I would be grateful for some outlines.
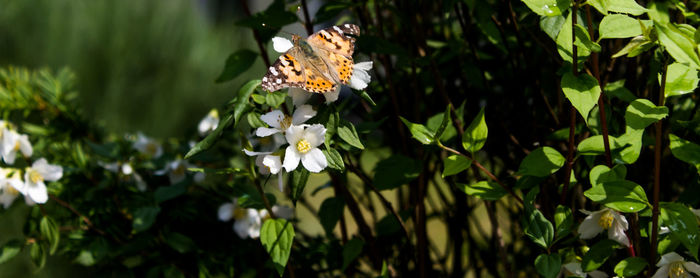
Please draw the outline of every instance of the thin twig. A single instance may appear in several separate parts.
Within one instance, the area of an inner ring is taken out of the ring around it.
[[[107,235],[106,234],[105,232],[98,228],[94,226],[94,225],[90,220],[90,219],[79,212],[68,203],[62,200],[56,196],[49,193],[49,197],[57,203],[62,206],[68,209],[75,214],[83,221],[87,224],[88,227],[103,236]],[[115,238],[115,240],[119,241],[119,240]]]
[[[659,225],[658,227],[659,206],[660,184],[661,155],[662,145],[662,120],[655,123],[654,172],[653,198],[652,219],[652,228],[649,263],[650,262],[650,268],[648,273],[652,273],[653,263],[656,262],[658,235]],[[665,98],[665,91],[667,71],[667,63],[664,62],[661,79],[661,86],[659,92],[659,96],[658,105],[663,107]]]
[[[565,177],[563,183],[562,191],[560,197],[560,204],[564,204],[566,201],[567,194],[574,162],[574,155],[576,116],[576,110],[571,102],[570,104],[569,115],[570,119],[569,126],[569,132],[567,156],[566,158]],[[572,71],[574,76],[578,76],[578,71],[577,67],[578,61],[578,52],[575,43],[576,38],[575,33],[575,26],[577,23],[577,16],[578,4],[576,0],[574,0],[572,10],[572,26],[571,24],[572,32]]]

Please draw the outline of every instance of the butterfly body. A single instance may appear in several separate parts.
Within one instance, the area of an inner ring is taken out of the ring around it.
[[[347,84],[352,74],[354,64],[352,59],[355,38],[347,35],[359,35],[359,27],[351,24],[345,24],[341,26],[335,26],[321,30],[304,39],[298,36],[293,36],[293,46],[287,52],[280,56],[268,70],[267,74],[263,77],[262,84],[263,89],[271,92],[288,87],[298,87],[310,92],[323,93],[335,90],[339,84]]]

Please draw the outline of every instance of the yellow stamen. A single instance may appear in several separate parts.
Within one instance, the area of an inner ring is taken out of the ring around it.
[[[18,139],[15,144],[13,150],[16,151],[20,150],[20,143]]]
[[[297,149],[299,153],[304,154],[311,150],[311,146],[309,142],[305,139],[301,139],[303,140],[298,141],[296,145]]]
[[[683,262],[681,261],[677,261],[670,264],[668,274],[670,278],[677,278],[686,277],[686,272],[683,266]]]
[[[33,169],[29,169],[28,171],[29,175],[29,178],[32,183],[38,183],[42,181],[44,181],[44,179],[42,175],[40,173]]]
[[[285,130],[291,126],[292,124],[292,118],[286,115],[285,114],[284,118],[279,120],[279,122],[281,130]]]
[[[609,210],[605,210],[598,221],[599,226],[600,226],[604,229],[609,229],[612,225],[614,218],[612,212]]]
[[[239,220],[244,218],[247,217],[247,213],[246,209],[240,208],[235,208],[234,210],[233,217],[234,219]]]
[[[8,193],[12,195],[18,195],[19,193],[13,186],[7,185],[4,190]]]

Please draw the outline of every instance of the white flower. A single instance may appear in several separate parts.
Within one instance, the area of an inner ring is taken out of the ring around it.
[[[161,156],[163,151],[161,145],[156,141],[138,132],[136,141],[133,143],[133,147],[143,154],[145,154],[151,157],[156,158]]]
[[[284,53],[286,52],[293,47],[293,43],[289,40],[285,38],[281,37],[274,37],[272,38],[273,46],[274,50],[280,53]]]
[[[292,126],[287,129],[285,136],[289,145],[286,149],[283,165],[286,171],[290,172],[297,168],[300,160],[304,167],[311,172],[317,173],[326,168],[328,164],[325,155],[317,147],[324,142],[326,130],[324,126],[320,124],[315,124],[310,126]]]
[[[198,129],[200,136],[203,136],[216,129],[218,126],[220,120],[218,111],[216,109],[212,109],[199,123],[198,125]]]
[[[256,135],[260,137],[265,137],[277,133],[283,132],[291,126],[294,125],[299,125],[314,117],[316,114],[311,105],[300,105],[294,112],[291,118],[283,113],[281,110],[275,110],[267,113],[261,116],[261,120],[270,126],[272,128],[260,127],[256,130]]]
[[[20,151],[25,157],[29,157],[32,155],[33,151],[32,147],[28,139],[28,135],[21,135],[14,131],[15,130],[10,130],[5,127],[1,132],[2,136],[2,141],[0,149],[2,150],[2,157],[6,164],[13,164],[15,160],[17,152]]]
[[[283,192],[283,188],[282,175],[280,171],[282,170],[282,163],[281,159],[279,155],[273,155],[272,152],[255,152],[244,149],[244,153],[249,156],[256,156],[256,160],[255,162],[259,172],[262,175],[277,174],[278,178],[278,187],[281,192]]]
[[[225,222],[234,219],[234,222],[233,228],[238,236],[244,239],[249,237],[251,238],[255,238],[259,237],[260,231],[262,224],[262,217],[258,210],[238,207],[236,198],[231,202],[222,204],[218,210],[218,219]]]
[[[154,173],[157,175],[163,175],[167,173],[171,184],[175,184],[183,181],[186,177],[187,168],[191,166],[187,161],[181,159],[177,159],[177,160],[169,162],[164,169],[159,170]]]
[[[594,212],[580,210],[584,213],[588,215],[579,226],[578,231],[581,239],[589,239],[594,237],[605,230],[608,230],[608,238],[612,239],[625,246],[629,247],[630,243],[625,233],[628,228],[628,223],[625,217],[615,211],[607,208]]]
[[[130,181],[132,178],[135,183],[138,190],[142,192],[146,191],[147,187],[147,184],[139,174],[135,171],[130,163],[122,163],[118,162],[106,163],[98,160],[98,164],[110,172],[117,173],[121,172],[123,176],[124,180]]]
[[[700,276],[700,265],[693,262],[686,262],[683,257],[673,251],[662,256],[660,260],[656,266],[659,268],[653,276],[652,278],[661,278],[665,277],[676,278],[686,278],[693,277],[690,272],[694,273]]]
[[[607,274],[601,271],[596,270],[589,272],[584,273],[581,266],[581,262],[570,262],[561,266],[561,269],[557,277],[570,277],[572,276],[585,278],[589,275],[593,278],[607,278],[608,276]]]
[[[293,105],[296,107],[304,104],[311,98],[312,94],[300,88],[290,87],[288,90],[288,94],[292,99]],[[326,104],[336,101],[338,98],[340,93],[341,87],[337,87],[334,91],[327,92],[322,94],[326,100]]]
[[[696,217],[700,218],[700,209],[691,209],[691,210],[696,216]]]
[[[373,67],[373,61],[367,62],[362,62],[354,64],[353,73],[351,77],[348,85],[352,88],[357,90],[361,90],[367,87],[368,83],[371,81],[371,77],[368,72]]]
[[[24,182],[23,186],[19,191],[34,202],[41,204],[46,202],[48,198],[47,189],[44,181],[57,181],[62,177],[63,171],[61,166],[49,164],[45,158],[41,158],[34,162],[31,167],[26,169],[24,176]]]
[[[10,169],[6,169],[0,168],[0,204],[2,204],[5,209],[9,208],[10,206],[19,195],[22,192],[18,191],[23,187],[23,183],[19,170]]]

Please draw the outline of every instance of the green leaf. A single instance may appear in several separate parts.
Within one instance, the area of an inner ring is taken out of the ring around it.
[[[638,36],[630,40],[627,45],[626,45],[619,51],[612,56],[612,58],[616,58],[625,55],[628,57],[634,57],[650,49],[654,46],[654,43],[648,38],[644,36]]]
[[[326,149],[322,150],[322,151],[328,162],[328,167],[335,170],[343,171],[345,168],[343,160],[341,154],[336,150],[332,148],[328,148],[330,149]]]
[[[278,108],[281,104],[285,102],[285,99],[288,93],[276,91],[278,92],[268,92],[265,97],[265,103],[269,106],[274,108]]]
[[[525,234],[535,243],[546,249],[548,249],[552,242],[554,234],[554,229],[551,223],[544,216],[539,210],[535,209],[528,213],[527,217],[527,221],[525,222],[524,229]]]
[[[615,250],[618,246],[618,243],[612,240],[607,239],[603,239],[591,247],[589,251],[583,256],[582,260],[581,265],[583,272],[590,272],[597,269],[613,254]]]
[[[494,182],[481,181],[471,185],[457,183],[457,186],[468,195],[477,197],[484,200],[498,200],[508,193],[507,191],[501,187],[498,183]]]
[[[668,115],[668,108],[664,106],[657,106],[647,99],[638,99],[629,104],[625,113],[626,129],[642,130],[653,123],[664,118]]]
[[[452,155],[443,160],[444,167],[442,175],[443,178],[449,176],[457,174],[467,169],[471,166],[471,159],[460,155]]]
[[[611,14],[606,16],[601,20],[599,28],[599,40],[609,38],[628,38],[637,36],[642,35],[642,31],[640,23],[637,19],[621,14]],[[649,23],[646,25],[651,25],[651,21],[646,21]]]
[[[58,247],[60,240],[60,235],[58,227],[53,219],[48,216],[43,216],[40,222],[40,231],[42,235],[48,241],[49,245],[50,254],[54,254]]]
[[[17,239],[14,239],[7,242],[3,245],[0,248],[0,264],[4,263],[15,257],[18,253],[19,254],[22,249],[23,245],[22,241],[21,241]]]
[[[556,238],[562,238],[567,235],[571,232],[571,228],[573,225],[573,219],[571,209],[562,205],[558,205],[555,211],[554,217],[556,230]]]
[[[373,99],[371,97],[366,91],[361,91],[359,94],[362,99],[363,99],[373,106],[375,106],[377,105]]]
[[[265,203],[258,191],[251,188],[251,192],[241,195],[238,199],[238,206],[245,208],[249,208],[261,210],[262,209],[266,209]],[[265,193],[265,195],[272,206],[276,203],[276,198],[274,194],[269,193]]]
[[[292,181],[291,188],[291,198],[294,203],[301,197],[310,175],[310,172],[303,167],[299,167],[299,168],[291,173],[292,177],[290,180]]]
[[[698,70],[689,67],[683,64],[675,62],[667,67],[666,86],[664,91],[665,97],[678,96],[691,93],[696,89],[700,80],[698,77]],[[659,84],[661,84],[661,76],[659,73]]]
[[[342,271],[344,271],[355,259],[357,257],[362,253],[362,249],[364,244],[363,240],[357,237],[354,237],[346,243],[343,247],[342,255],[343,261]]]
[[[281,277],[284,272],[285,267],[289,258],[295,234],[294,229],[291,223],[284,219],[267,219],[262,226],[260,234],[260,240],[270,256],[278,273]]]
[[[638,4],[635,0],[601,0],[607,2],[607,10],[611,12],[625,13],[637,16],[641,15],[647,11],[647,9]]]
[[[660,205],[660,218],[664,226],[667,226],[670,230],[672,235],[680,241],[690,252],[697,260],[698,257],[698,249],[700,246],[700,232],[698,226],[698,221],[694,213],[686,206],[680,203],[662,202]]]
[[[474,153],[480,150],[484,145],[486,141],[488,134],[488,128],[485,121],[485,107],[480,110],[480,111],[467,128],[466,128],[462,138],[462,144],[465,150],[469,151],[470,153]]]
[[[219,83],[231,80],[235,78],[248,69],[252,66],[256,59],[258,55],[257,53],[247,49],[243,49],[237,51],[233,53],[227,58],[226,63],[224,69],[220,75],[215,82]]]
[[[250,112],[246,114],[246,116],[247,120],[249,125],[250,125],[251,129],[256,129],[260,127],[267,127],[267,125],[260,119],[261,115],[259,113],[255,112]]]
[[[409,182],[418,177],[422,169],[422,165],[421,161],[400,155],[392,155],[392,156],[377,163],[374,170],[375,175],[373,180],[376,187],[380,190],[392,189]]]
[[[600,52],[601,50],[600,45],[592,41],[588,32],[585,28],[578,24],[574,25],[575,31],[575,37],[576,35],[575,45],[579,47],[579,50],[583,49],[587,49],[593,52]]]
[[[41,269],[44,267],[46,260],[47,256],[46,251],[43,245],[42,244],[37,242],[37,243],[32,244],[30,247],[30,255],[32,263],[33,263],[37,270]]]
[[[341,197],[328,197],[321,205],[318,214],[321,223],[327,236],[331,236],[335,227],[337,223],[340,219],[343,214],[345,204]]]
[[[577,147],[577,151],[582,155],[600,155],[605,154],[604,141],[603,135],[595,135],[585,139],[581,141]],[[624,147],[625,145],[618,141],[616,137],[612,136],[608,136],[610,150],[613,151]]]
[[[604,89],[605,95],[615,97],[619,99],[628,103],[633,101],[638,98],[628,90],[625,86],[625,80],[624,79],[613,82],[607,83]]]
[[[639,185],[633,182],[625,180],[619,180],[617,181],[604,182],[585,191],[584,195],[593,201],[601,203],[610,208],[627,213],[638,212],[646,208],[649,204],[643,188]]]
[[[313,17],[314,24],[319,24],[331,20],[336,17],[345,10],[349,10],[354,4],[349,3],[334,1],[329,1],[319,8]]]
[[[154,197],[157,203],[161,203],[165,201],[173,199],[185,193],[186,191],[184,182],[182,182],[172,185],[162,186],[158,187],[154,193]]]
[[[151,227],[160,211],[160,208],[156,206],[157,207],[143,207],[138,209],[134,212],[134,216],[132,226],[135,232],[142,232],[146,230]]]
[[[349,122],[344,120],[340,120],[340,125],[337,129],[337,132],[340,138],[347,143],[359,149],[364,149],[364,146],[359,138],[359,136],[353,124]]]
[[[693,39],[689,38],[679,29],[673,23],[667,23],[655,22],[654,25],[657,32],[659,41],[665,48],[668,53],[678,62],[688,64],[691,68],[698,69],[700,68],[700,59],[695,49],[696,44]]]
[[[233,114],[227,114],[220,122],[216,129],[210,133],[207,137],[198,143],[185,155],[185,160],[203,151],[208,149],[216,142],[223,132],[224,129],[228,127],[232,123],[237,124],[248,106],[248,100],[250,96],[261,83],[261,80],[251,80],[243,85],[239,91],[236,99],[232,100],[233,106]]]
[[[439,139],[443,134],[446,129],[447,126],[450,121],[450,112],[451,105],[448,105],[444,113],[443,112],[443,117],[439,126],[435,132],[433,136],[433,140],[438,141]]]
[[[540,27],[552,40],[556,40],[559,33],[562,27],[566,20],[563,16],[559,15],[560,16],[542,16],[540,19]]]
[[[589,176],[590,184],[595,187],[605,182],[616,181],[624,180],[627,172],[626,166],[620,164],[616,165],[611,169],[605,165],[597,165],[589,172]]]
[[[687,140],[681,138],[673,134],[669,134],[671,152],[673,156],[680,160],[688,163],[696,167],[696,168],[700,174],[700,145]]]
[[[335,107],[336,106],[328,106],[330,107],[330,111],[328,114],[328,118],[325,122],[326,131],[325,140],[324,142],[326,146],[326,148],[330,149],[331,147],[330,146],[332,138],[335,134],[337,134],[338,127],[340,124],[340,118],[339,113]]]
[[[556,252],[551,254],[540,254],[535,260],[535,265],[537,272],[541,275],[546,278],[555,278],[561,269],[561,257]]]
[[[411,133],[413,138],[417,140],[424,145],[428,145],[434,143],[434,136],[433,132],[423,125],[414,123],[411,122],[400,116],[401,121],[408,127]]]
[[[169,232],[164,234],[164,238],[166,243],[172,248],[176,251],[180,253],[187,253],[197,247],[194,241],[188,237],[180,233],[174,232]]]
[[[561,15],[563,11],[567,10],[570,4],[570,0],[522,0],[531,10],[539,15],[544,16],[554,16]]]
[[[519,175],[526,175],[540,177],[546,177],[555,172],[563,166],[565,162],[565,158],[557,151],[550,147],[540,147],[529,154],[524,158],[520,165],[518,172]]]
[[[648,264],[646,260],[640,257],[628,257],[617,264],[614,269],[614,273],[621,277],[632,277],[640,273],[646,266]]]
[[[562,26],[559,32],[556,40],[557,48],[559,54],[565,62],[573,64],[572,60],[573,54],[572,37],[572,13],[569,13],[566,19],[566,21]],[[577,50],[578,59],[577,59],[579,63],[585,61],[590,54],[590,50],[586,48],[582,48]]]
[[[581,115],[587,123],[589,113],[597,103],[600,96],[601,90],[597,81],[594,77],[587,74],[579,74],[578,76],[574,76],[571,72],[568,72],[563,75],[561,82],[562,89],[566,97]]]

